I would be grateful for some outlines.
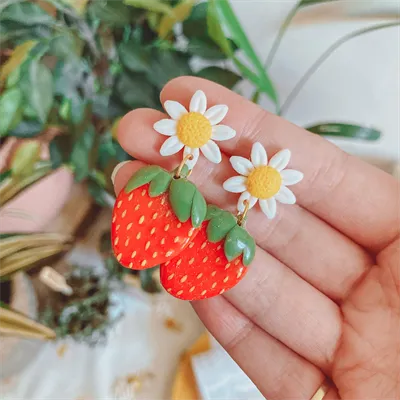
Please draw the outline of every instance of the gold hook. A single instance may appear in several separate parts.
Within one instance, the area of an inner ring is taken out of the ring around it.
[[[247,200],[244,200],[243,203],[245,207],[244,211],[242,213],[238,213],[237,216],[237,222],[240,227],[243,223],[246,217],[249,210],[250,204],[251,203]]]
[[[180,164],[175,174],[175,178],[179,179],[180,177],[181,172],[186,162],[186,161],[194,159],[192,154],[187,154],[183,159]],[[189,170],[187,177],[189,177],[192,171],[193,170]]]

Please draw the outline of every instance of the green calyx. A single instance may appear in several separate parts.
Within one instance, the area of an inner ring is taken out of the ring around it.
[[[149,189],[149,197],[156,197],[168,191],[170,206],[180,222],[186,222],[190,217],[193,227],[199,227],[206,217],[207,207],[205,200],[194,184],[186,179],[189,171],[188,167],[184,166],[180,172],[180,178],[175,177],[176,170],[169,172],[156,165],[152,165],[140,169],[131,177],[124,190],[128,193],[146,184],[150,184]]]
[[[243,263],[246,267],[251,263],[254,257],[256,248],[254,239],[250,235],[242,226],[238,225],[237,220],[230,212],[221,209],[213,205],[209,205],[207,209],[207,214],[205,220],[209,221],[207,228],[207,237],[210,242],[215,243],[225,239],[224,250],[226,258],[230,261],[243,254]]]

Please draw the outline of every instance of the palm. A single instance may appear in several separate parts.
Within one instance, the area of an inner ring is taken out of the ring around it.
[[[398,399],[400,395],[400,352],[400,341],[399,337],[400,327],[400,281],[399,270],[400,242],[398,240],[378,254],[378,265],[372,268],[349,296],[342,306],[343,318],[343,333],[341,342],[334,358],[332,371],[334,380],[342,398],[363,398]]]
[[[268,399],[310,399],[328,376],[334,383],[324,399],[392,399],[400,397],[400,339],[399,335],[400,323],[399,243],[394,242],[399,235],[398,186],[393,178],[369,165],[348,156],[329,143],[266,112],[237,95],[215,84],[196,78],[180,78],[169,83],[162,93],[162,100],[173,99],[186,104],[196,89],[202,89],[212,103],[226,103],[230,108],[225,124],[233,127],[238,133],[235,139],[220,143],[223,157],[222,164],[213,165],[200,158],[192,177],[209,202],[233,210],[238,197],[224,191],[221,185],[232,173],[228,160],[231,154],[247,156],[252,143],[260,140],[271,153],[286,147],[292,150],[292,165],[305,174],[305,179],[294,188],[299,204],[289,207],[280,206],[276,219],[268,222],[257,207],[251,210],[246,226],[258,244],[255,258],[245,279],[236,287],[222,296],[193,303],[194,308],[211,333],[217,338]],[[130,154],[143,161],[134,161],[120,169],[115,181],[115,188],[118,193],[134,171],[145,162],[171,168],[179,163],[180,155],[165,158],[160,156],[158,151],[163,140],[152,128],[153,124],[164,116],[159,111],[141,109],[128,114],[119,124],[119,141]]]

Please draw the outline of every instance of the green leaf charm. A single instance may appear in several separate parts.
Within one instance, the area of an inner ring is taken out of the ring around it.
[[[166,171],[162,169],[161,169],[159,173],[154,177],[150,184],[149,193],[150,197],[155,197],[165,192],[168,188],[172,179],[171,174],[170,174]]]
[[[171,183],[169,197],[172,209],[177,217],[181,222],[186,222],[190,218],[194,195],[196,190],[197,190],[194,184],[184,179],[174,179]]]
[[[256,246],[254,240],[248,232],[243,227],[238,225],[237,219],[229,212],[221,209],[213,205],[209,205],[207,209],[207,214],[205,220],[209,221],[207,228],[207,238],[209,242],[216,243],[224,239],[225,239],[224,248],[224,252],[227,259],[231,261],[243,254],[242,262],[246,267],[250,264],[254,258]]]
[[[225,240],[224,248],[226,257],[230,261],[236,258],[243,253],[243,264],[246,266],[250,264],[254,257],[255,253],[255,244],[254,240],[248,233],[245,229],[237,225],[228,233],[228,234]]]
[[[131,177],[124,189],[126,193],[128,193],[135,189],[148,183],[159,174],[162,168],[156,165],[150,165],[139,170]]]
[[[207,235],[209,241],[215,243],[221,241],[227,235],[230,230],[237,225],[237,221],[235,217],[231,213],[227,211],[222,211],[219,215],[211,219],[207,227]]]
[[[207,210],[207,206],[206,202],[204,198],[198,190],[196,189],[193,199],[193,201],[191,213],[191,221],[193,226],[196,227],[200,226],[201,224],[204,220],[206,216]]]

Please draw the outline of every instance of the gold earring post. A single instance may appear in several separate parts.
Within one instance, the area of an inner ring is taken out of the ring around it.
[[[238,213],[237,218],[237,222],[239,226],[241,226],[246,218],[248,212],[250,207],[250,203],[248,200],[244,200],[243,203],[245,207],[244,211],[242,213]]]
[[[175,178],[179,179],[180,177],[181,172],[186,162],[186,161],[194,159],[192,154],[187,154],[183,159],[179,165],[179,166],[175,174]],[[188,178],[190,175],[192,170],[190,170],[187,176]]]

